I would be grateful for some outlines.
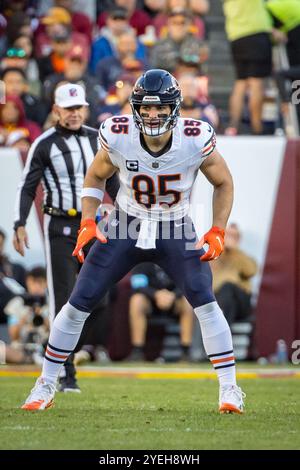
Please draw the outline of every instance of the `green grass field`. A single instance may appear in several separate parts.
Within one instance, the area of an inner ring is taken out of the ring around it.
[[[188,449],[192,450],[211,449],[300,449],[300,380],[292,378],[239,380],[239,383],[247,394],[247,406],[245,415],[219,415],[217,411],[218,387],[215,380],[161,379],[140,379],[119,377],[113,378],[80,378],[82,394],[56,394],[56,407],[43,412],[23,412],[19,407],[30,391],[35,379],[18,377],[0,377],[0,449],[138,449],[142,450],[161,449]]]

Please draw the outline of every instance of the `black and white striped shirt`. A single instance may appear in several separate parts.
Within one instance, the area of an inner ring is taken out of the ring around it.
[[[25,225],[39,183],[42,182],[44,193],[44,205],[66,211],[73,208],[81,213],[81,192],[85,175],[98,149],[98,130],[83,125],[77,132],[67,129],[59,125],[52,127],[35,140],[28,153],[27,159],[22,178],[18,188],[15,207],[14,228]],[[113,175],[107,182],[106,189],[114,201],[119,186],[119,181],[117,175]]]

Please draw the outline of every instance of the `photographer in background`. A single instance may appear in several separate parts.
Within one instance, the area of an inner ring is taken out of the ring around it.
[[[43,346],[47,341],[49,333],[49,313],[46,295],[47,282],[46,277],[46,270],[42,267],[36,267],[27,273],[26,278],[26,284],[27,292],[21,296],[14,297],[5,307],[5,312],[8,316],[9,333],[12,341],[12,347],[21,350],[28,355],[32,356],[32,362],[39,363],[39,357],[42,361],[44,350]]]
[[[13,263],[6,254],[5,250],[6,234],[0,227],[0,340],[7,342],[9,338],[7,323],[7,316],[4,311],[4,309],[7,304],[14,296],[18,295],[24,291],[25,285],[25,269],[19,264]]]

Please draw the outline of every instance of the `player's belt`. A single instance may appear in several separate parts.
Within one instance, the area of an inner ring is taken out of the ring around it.
[[[76,217],[81,217],[81,212],[78,212],[76,209],[72,208],[66,211],[62,210],[61,209],[47,206],[43,206],[43,212],[52,216],[65,217],[73,218]]]

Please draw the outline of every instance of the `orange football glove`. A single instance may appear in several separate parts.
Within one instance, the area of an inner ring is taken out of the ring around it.
[[[201,239],[196,246],[196,249],[201,249],[204,244],[208,244],[209,248],[207,252],[199,258],[202,261],[209,261],[217,259],[220,256],[224,249],[224,243],[225,231],[219,227],[213,226]]]
[[[72,255],[77,257],[80,263],[83,263],[84,259],[84,254],[82,248],[90,242],[93,238],[97,238],[101,243],[107,243],[107,239],[105,237],[101,232],[93,219],[86,219],[81,222],[80,229],[78,232],[78,236],[76,246],[72,254]]]

